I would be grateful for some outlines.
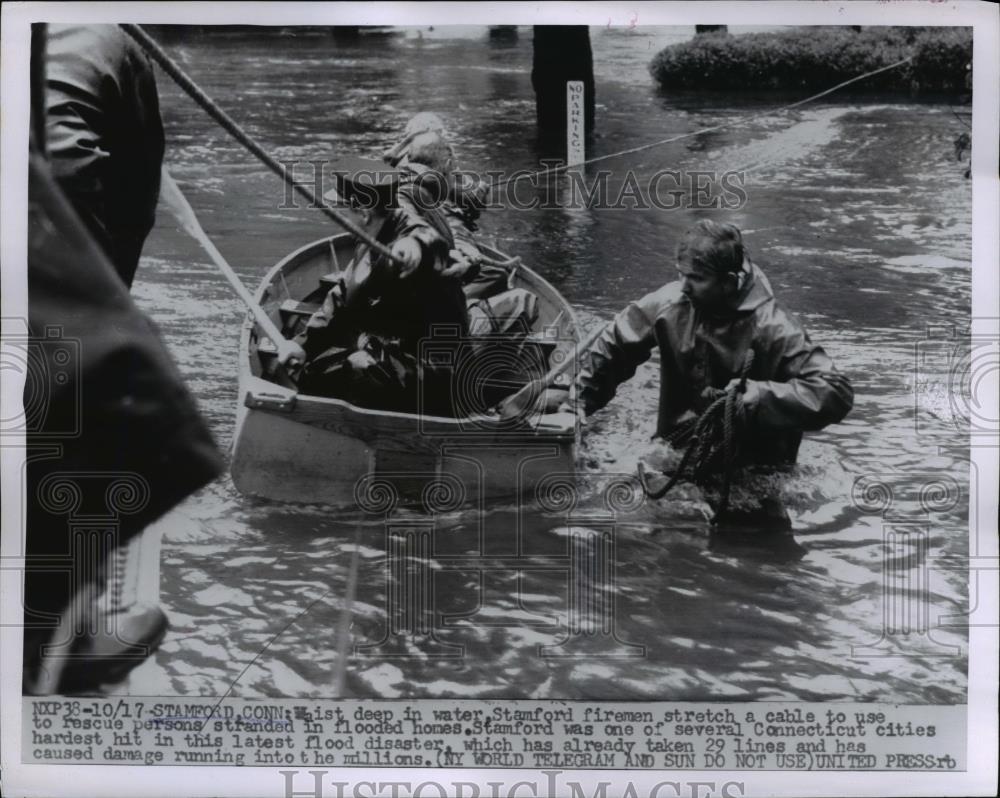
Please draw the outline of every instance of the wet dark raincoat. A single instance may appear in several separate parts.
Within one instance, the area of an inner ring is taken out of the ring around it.
[[[739,376],[748,350],[752,349],[755,357],[747,379],[755,384],[747,395],[748,438],[744,449],[750,462],[764,464],[794,464],[803,431],[817,430],[843,419],[853,405],[853,389],[821,347],[813,343],[799,321],[776,301],[769,282],[760,268],[750,263],[750,275],[733,310],[714,316],[697,309],[682,293],[680,282],[670,283],[627,306],[606,329],[585,360],[585,367],[578,380],[578,395],[588,416],[610,402],[619,384],[630,378],[656,347],[660,350],[661,378],[656,434],[662,436],[701,409],[700,398],[705,388],[725,388],[730,381]]]
[[[144,527],[219,474],[224,466],[207,427],[151,321],[136,308],[126,288],[54,182],[44,159],[33,154],[29,163],[28,262],[28,365],[24,394],[27,462],[26,511],[28,565],[25,576],[26,650],[37,656],[29,641],[51,633],[51,624],[83,580],[99,581],[104,562],[89,559],[79,536],[110,534],[118,546],[138,534]]]
[[[47,31],[46,94],[47,147],[53,174],[80,217],[128,287],[132,283],[144,240],[154,224],[164,146],[164,136],[153,69],[141,48],[116,25],[49,25]]]
[[[311,358],[333,344],[353,345],[359,334],[366,333],[397,342],[407,353],[416,354],[421,340],[430,335],[434,325],[454,325],[462,336],[468,332],[468,313],[459,278],[444,275],[448,262],[448,254],[454,243],[446,221],[433,207],[434,201],[417,183],[405,182],[398,188],[396,203],[375,233],[375,240],[389,249],[401,239],[411,238],[420,244],[421,260],[408,274],[400,274],[399,267],[377,254],[373,257],[367,244],[359,242],[339,284],[329,291],[321,307],[309,320],[302,344]]]

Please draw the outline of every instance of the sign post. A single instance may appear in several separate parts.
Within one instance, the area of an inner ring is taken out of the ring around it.
[[[585,159],[585,152],[584,135],[585,131],[584,100],[584,81],[567,81],[567,105],[567,166],[581,165]]]

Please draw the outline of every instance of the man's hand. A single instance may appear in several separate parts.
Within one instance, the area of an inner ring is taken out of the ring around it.
[[[569,388],[553,388],[549,387],[540,397],[536,406],[536,410],[543,414],[568,413],[577,415],[581,423],[585,423],[587,419],[581,405],[574,405]]]
[[[712,403],[726,394],[726,390],[712,387],[706,387],[701,393],[696,403],[699,413],[704,412]]]
[[[306,360],[306,354],[301,345],[294,341],[287,340],[278,345],[278,362],[282,365],[294,370],[302,367]]]
[[[422,252],[420,243],[411,237],[399,239],[391,248],[392,256],[398,261],[395,265],[399,279],[406,279],[419,267],[422,257]]]
[[[565,388],[547,388],[540,398],[537,407],[545,414],[560,412],[574,412],[570,402],[569,390]]]
[[[449,251],[449,265],[442,271],[442,275],[448,277],[464,277],[477,268],[481,263],[482,257],[478,248],[470,242],[462,240],[457,240],[453,249]]]
[[[760,395],[760,389],[758,381],[747,380],[744,393],[742,395],[742,403],[740,407],[740,413],[744,422],[753,415],[759,403]],[[727,389],[734,389],[738,390],[741,380],[739,379],[734,379],[727,385]]]
[[[375,358],[368,352],[364,350],[360,350],[351,353],[347,359],[350,368],[355,371],[362,372],[378,364]]]
[[[478,265],[482,259],[482,255],[478,247],[469,241],[462,239],[458,239],[455,243],[455,248],[462,257],[472,265]]]
[[[441,271],[441,275],[445,277],[455,277],[462,278],[473,268],[474,264],[458,249],[453,249],[449,251],[449,261],[447,266]]]

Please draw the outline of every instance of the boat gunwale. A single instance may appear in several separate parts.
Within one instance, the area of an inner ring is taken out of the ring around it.
[[[251,336],[259,326],[249,311],[241,329],[239,351],[239,386],[243,395],[243,407],[285,417],[300,423],[310,422],[295,418],[297,408],[302,405],[337,413],[358,427],[366,420],[375,426],[381,421],[414,421],[419,429],[423,424],[435,427],[432,438],[445,440],[453,429],[456,437],[467,439],[502,436],[504,441],[530,440],[540,438],[555,440],[575,438],[579,422],[541,430],[512,428],[502,420],[487,416],[450,417],[361,407],[339,398],[307,394],[266,380],[253,373],[250,348]],[[265,294],[278,280],[279,274],[284,274],[293,266],[299,266],[306,257],[353,236],[345,232],[317,239],[294,250],[271,267],[261,280],[254,294],[254,301],[263,308]],[[558,297],[567,315],[567,329],[572,331],[575,342],[579,343],[579,325],[572,307],[552,284],[528,266],[520,263],[515,267],[529,276],[527,282],[536,284],[551,296]],[[274,390],[294,399],[293,407],[287,410],[252,404],[253,388],[245,384],[251,379],[261,380]],[[508,259],[504,254],[492,248],[483,246],[481,250],[493,257]],[[468,425],[478,425],[482,428],[471,432]],[[491,419],[495,423],[490,429],[486,425]]]

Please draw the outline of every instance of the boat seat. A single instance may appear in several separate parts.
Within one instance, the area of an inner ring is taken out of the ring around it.
[[[552,364],[552,356],[561,341],[541,334],[530,334],[525,336],[514,336],[508,339],[510,343],[503,345],[503,335],[496,338],[496,344],[508,353],[502,361],[506,364],[497,363],[490,378],[496,382],[495,388],[505,384],[511,392],[523,386],[525,379],[540,375],[539,368],[543,374]]]
[[[318,303],[299,302],[293,299],[287,299],[280,305],[280,313],[282,321],[286,323],[301,317],[305,317],[307,319],[322,306]]]
[[[555,348],[561,339],[551,336],[541,332],[532,332],[525,337],[525,340],[548,348]]]
[[[532,333],[525,337],[524,341],[527,344],[533,345],[539,348],[544,356],[545,362],[548,362],[552,354],[560,342],[559,340],[545,335],[541,333]]]

